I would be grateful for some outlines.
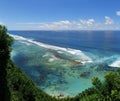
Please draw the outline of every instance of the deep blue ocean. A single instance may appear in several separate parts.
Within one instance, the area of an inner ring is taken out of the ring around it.
[[[92,86],[91,81],[92,77],[98,77],[102,80],[104,79],[104,75],[109,71],[113,70],[113,71],[120,67],[120,31],[9,31],[10,35],[14,37],[15,41],[13,45],[13,50],[11,54],[12,55],[12,59],[16,64],[18,66],[34,81],[37,86],[47,93],[54,96],[58,96],[60,94],[64,94],[64,96],[74,96],[80,92]]]

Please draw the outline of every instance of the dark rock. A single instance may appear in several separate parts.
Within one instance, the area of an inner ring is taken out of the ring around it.
[[[90,72],[82,72],[84,73],[80,74],[80,77],[86,78],[90,76]]]
[[[39,77],[39,82],[43,82],[45,80],[46,76],[43,74],[42,73]]]

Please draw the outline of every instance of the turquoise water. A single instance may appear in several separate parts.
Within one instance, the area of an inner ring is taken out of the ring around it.
[[[54,96],[59,96],[57,95],[62,94],[65,96],[74,96],[86,89],[92,86],[91,81],[92,78],[97,76],[98,77],[102,80],[103,80],[104,76],[108,71],[117,69],[114,67],[119,67],[120,63],[119,59],[120,55],[118,49],[116,50],[118,51],[114,50],[120,47],[112,48],[107,46],[105,47],[103,43],[103,48],[100,43],[94,43],[93,47],[98,47],[94,45],[99,44],[98,49],[94,48],[87,48],[87,46],[74,48],[78,46],[78,42],[77,36],[74,35],[74,41],[69,39],[73,38],[73,37],[70,33],[70,37],[69,38],[67,33],[67,40],[66,38],[67,43],[71,44],[67,44],[62,40],[54,44],[51,44],[58,38],[57,36],[53,37],[55,39],[52,39],[47,36],[49,35],[46,35],[48,39],[48,44],[46,38],[45,42],[44,42],[37,39],[39,37],[30,37],[33,36],[42,36],[44,39],[45,35],[44,36],[44,38],[42,33],[41,35],[36,34],[32,35],[34,33],[30,32],[28,33],[30,34],[25,34],[29,32],[22,32],[22,35],[20,31],[16,32],[13,33],[16,33],[12,35],[16,41],[13,45],[12,59],[35,83],[40,88],[47,93]],[[85,44],[89,43],[84,36],[84,38]],[[52,42],[50,44],[50,39],[51,39]],[[77,46],[75,46],[75,42],[76,42]],[[117,47],[117,44],[113,45]],[[68,43],[68,38],[70,41]],[[88,37],[88,34],[85,36]],[[77,41],[75,41],[75,38],[76,38]],[[39,31],[36,33],[40,33]],[[100,40],[99,38],[97,41]],[[88,45],[91,46],[91,44]],[[64,40],[65,42],[65,37]],[[93,41],[95,40],[90,40]],[[63,48],[62,46],[63,43]]]

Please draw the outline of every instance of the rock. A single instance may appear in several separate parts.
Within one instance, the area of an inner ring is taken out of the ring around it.
[[[78,64],[82,64],[82,62],[78,60],[71,60],[71,62],[70,60],[71,64],[75,65]]]
[[[45,79],[45,75],[43,74],[42,73],[39,77],[39,82],[43,82]]]
[[[82,77],[86,78],[90,76],[90,72],[82,72],[84,73],[80,74],[80,77]]]

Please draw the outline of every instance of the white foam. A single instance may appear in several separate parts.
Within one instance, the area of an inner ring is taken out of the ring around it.
[[[58,60],[58,58],[54,57],[50,58],[49,58],[48,62],[52,62]]]
[[[12,59],[15,55],[16,57],[16,53],[13,49],[11,53],[11,57]]]
[[[54,56],[54,54],[47,52],[46,54],[41,57],[45,58],[43,57],[49,57],[48,62],[52,62],[60,59],[58,59],[58,58]]]
[[[64,52],[60,51],[56,51],[61,54]]]
[[[82,52],[82,51],[74,49],[69,48],[65,48],[52,45],[45,44],[40,42],[35,41],[31,39],[25,38],[21,36],[16,35],[12,35],[10,34],[14,39],[19,41],[23,43],[23,42],[27,43],[26,42],[30,45],[30,44],[34,44],[44,48],[55,50],[59,53],[59,52],[62,53],[68,53],[77,57],[77,59],[81,60],[83,63],[91,63],[92,61],[93,60]]]
[[[41,57],[46,57],[50,55],[46,54]]]
[[[51,58],[47,61],[52,62],[55,60],[52,58]]]
[[[27,42],[22,42],[21,40],[21,43],[23,43],[29,46],[31,45],[31,44]]]
[[[120,67],[120,58],[116,60],[116,61],[109,65],[109,66],[114,67]]]

